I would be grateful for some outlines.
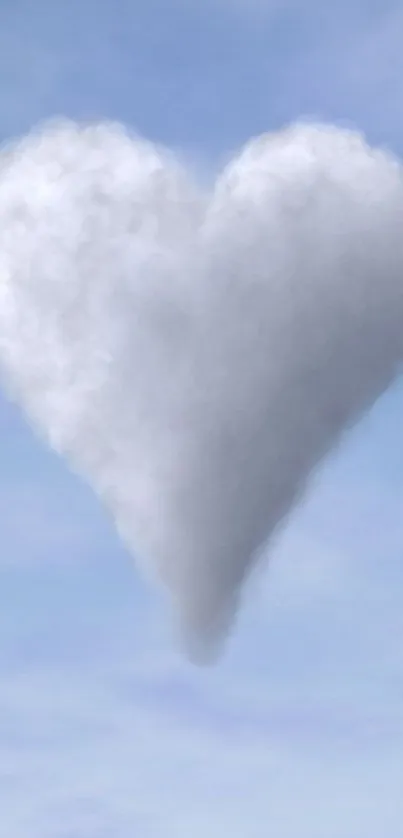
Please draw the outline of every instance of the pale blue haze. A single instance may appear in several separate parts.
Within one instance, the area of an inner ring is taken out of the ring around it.
[[[215,670],[194,670],[175,655],[166,607],[146,584],[117,539],[110,521],[90,492],[31,433],[19,411],[0,396],[0,836],[7,838],[290,838],[370,838],[400,833],[403,816],[401,790],[403,771],[403,391],[399,383],[348,438],[312,483],[311,491],[276,548],[270,568],[253,585],[226,658]],[[307,114],[359,126],[370,138],[402,154],[403,2],[275,0],[0,0],[0,134],[4,141],[52,115],[122,119],[149,137],[181,150],[203,172],[210,172],[249,136]]]

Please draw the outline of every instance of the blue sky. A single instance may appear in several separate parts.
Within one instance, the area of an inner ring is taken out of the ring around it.
[[[12,838],[223,838],[265,838],[269,833],[279,838],[357,838],[396,834],[403,817],[401,794],[403,727],[403,560],[403,448],[400,431],[403,406],[402,385],[395,385],[316,474],[305,500],[275,547],[270,567],[251,584],[245,607],[223,662],[213,670],[195,670],[176,655],[166,606],[143,579],[117,539],[112,523],[90,492],[32,434],[18,410],[0,394],[0,834]],[[371,139],[403,154],[401,103],[403,2],[320,2],[297,0],[103,0],[0,0],[1,138],[23,133],[40,119],[60,115],[121,119],[147,136],[179,149],[200,171],[213,172],[247,137],[308,114],[359,126]]]

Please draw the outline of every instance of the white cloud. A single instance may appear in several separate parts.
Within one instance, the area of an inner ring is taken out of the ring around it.
[[[170,155],[139,139],[131,139],[120,126],[97,125],[83,129],[67,122],[34,134],[3,153],[0,199],[1,230],[0,347],[3,366],[16,395],[51,444],[85,474],[112,511],[127,542],[156,568],[176,600],[191,648],[216,642],[237,604],[238,589],[266,535],[270,535],[299,498],[312,468],[395,378],[403,352],[402,276],[403,250],[400,221],[403,204],[403,170],[393,158],[370,149],[358,135],[327,127],[301,126],[255,140],[222,172],[209,201]]]
[[[68,585],[65,565],[46,579],[47,567],[19,574],[9,589],[7,561],[64,558],[72,545],[74,554],[97,556],[106,532],[74,490],[66,493],[63,472],[42,486],[46,466],[39,449],[34,464],[25,460],[29,447],[10,444],[14,417],[2,425],[0,504],[1,565],[0,778],[1,832],[13,838],[143,838],[234,837],[266,838],[269,830],[279,838],[355,838],[394,834],[402,818],[401,791],[401,632],[401,493],[396,481],[377,483],[390,435],[388,423],[368,441],[371,452],[378,446],[378,468],[372,482],[356,463],[355,476],[350,472],[319,487],[308,510],[298,515],[275,551],[270,573],[247,599],[241,630],[220,667],[208,673],[192,673],[167,653],[166,625],[133,597],[136,573],[116,583],[120,565],[114,552],[98,589],[92,574],[78,572],[73,585]],[[233,143],[235,112],[245,134],[257,123],[312,112],[357,120],[373,134],[400,145],[401,10],[383,10],[375,24],[369,21],[369,4],[280,3],[263,0],[209,0],[197,6],[204,15],[212,14],[211,51],[201,38],[198,15],[192,32],[182,32],[181,23],[191,23],[188,0],[185,17],[172,18],[183,1],[159,3],[168,30],[140,19],[143,7],[156,9],[159,4],[130,3],[117,21],[114,4],[105,2],[93,28],[92,1],[68,5],[69,24],[56,3],[40,2],[32,19],[29,2],[19,2],[0,11],[0,59],[6,81],[1,112],[2,131],[11,132],[52,111],[116,113],[137,123],[149,119],[155,135],[180,137],[191,123],[205,150],[216,130],[221,145]],[[177,57],[179,40],[189,45],[189,86]],[[274,24],[293,8],[285,28],[266,46]],[[205,104],[217,97],[220,113]],[[204,49],[209,62],[197,63]],[[390,570],[395,557],[396,579]],[[276,111],[277,94],[283,110]]]

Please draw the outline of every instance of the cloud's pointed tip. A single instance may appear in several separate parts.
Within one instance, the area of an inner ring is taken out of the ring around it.
[[[209,608],[204,610],[196,607],[189,609],[189,600],[181,607],[176,605],[175,612],[180,617],[177,626],[180,646],[189,663],[201,667],[208,667],[219,663],[225,653],[236,619],[238,607],[238,602],[236,598],[232,598],[215,604],[214,609],[209,602]]]

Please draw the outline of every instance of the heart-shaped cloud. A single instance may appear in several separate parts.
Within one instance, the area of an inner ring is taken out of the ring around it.
[[[191,654],[214,650],[232,620],[243,580],[254,565],[260,549],[297,500],[312,469],[397,375],[403,355],[403,180],[401,165],[386,153],[371,150],[358,135],[326,126],[302,125],[256,139],[223,171],[210,195],[197,186],[173,155],[108,124],[86,126],[52,124],[4,150],[0,159],[0,358],[8,387],[43,435],[92,485],[110,509],[126,542],[171,591]]]

